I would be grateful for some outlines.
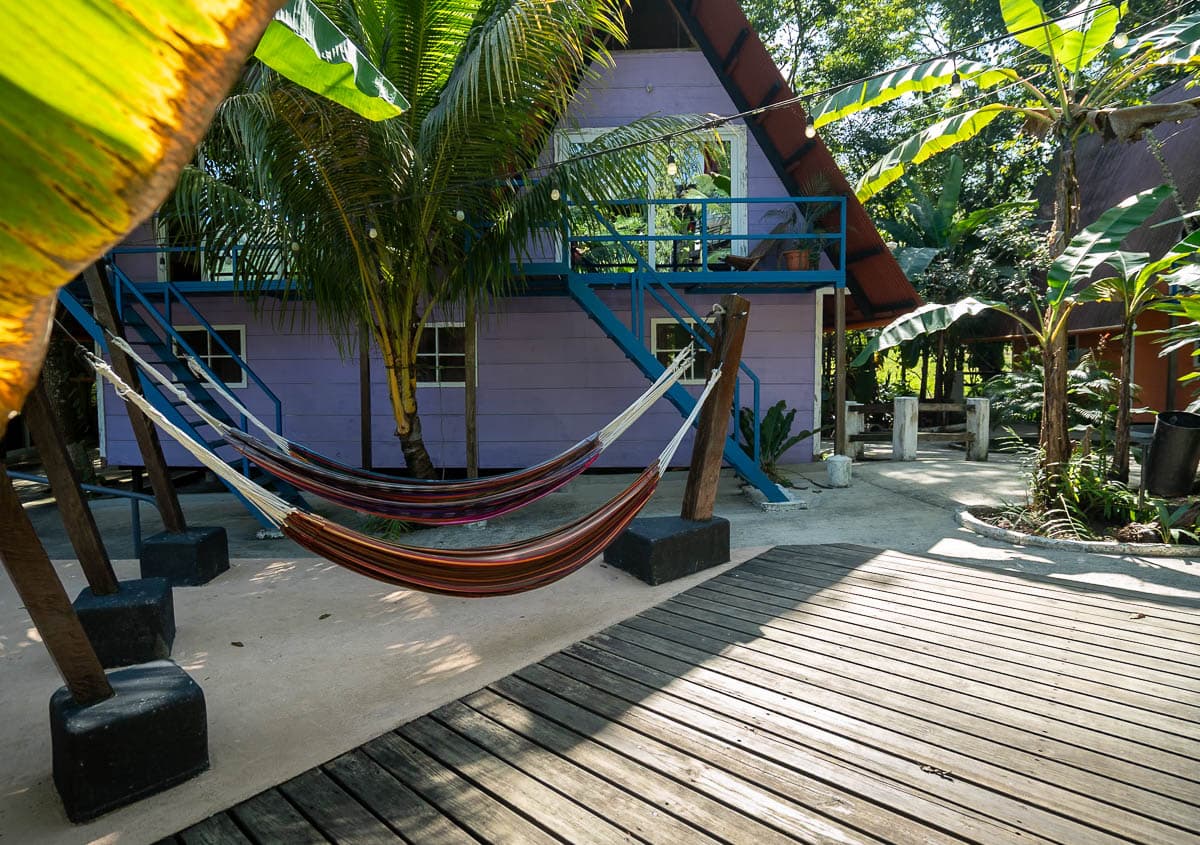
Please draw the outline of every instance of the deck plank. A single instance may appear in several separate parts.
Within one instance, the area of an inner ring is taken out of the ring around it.
[[[475,842],[550,843],[838,843],[842,845],[1075,845],[1200,845],[1200,603],[1083,585],[986,565],[845,545],[775,548],[652,608],[177,834],[178,842],[226,845],[423,843],[457,845]]]
[[[225,814],[217,814],[190,827],[179,834],[179,838],[187,845],[252,845],[249,839],[240,831],[235,823]]]
[[[229,812],[248,833],[257,845],[322,845],[330,841],[309,822],[276,790],[268,790],[232,808]]]

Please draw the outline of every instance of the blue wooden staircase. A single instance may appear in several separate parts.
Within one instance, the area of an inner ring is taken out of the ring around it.
[[[107,269],[114,289],[117,308],[126,329],[126,339],[144,359],[168,371],[171,379],[199,405],[226,425],[248,431],[248,421],[241,415],[236,421],[205,384],[218,384],[219,378],[172,325],[172,309],[183,309],[189,323],[203,328],[224,356],[230,357],[246,375],[247,382],[264,392],[274,406],[273,430],[282,435],[282,412],[280,400],[178,289],[167,281],[154,286],[162,305],[155,304],[114,264]],[[168,397],[154,381],[142,374],[141,383],[143,393],[154,406],[196,441],[216,452],[245,475],[260,474],[215,432],[182,400]],[[108,348],[103,330],[83,301],[64,287],[59,294],[60,301],[104,351]],[[276,493],[289,501],[303,503],[298,490],[284,481],[263,476]],[[266,516],[235,489],[226,485],[230,491],[267,530],[275,527]]]

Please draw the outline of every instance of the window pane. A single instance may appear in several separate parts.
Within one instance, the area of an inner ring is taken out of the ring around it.
[[[177,329],[178,333],[184,342],[198,355],[203,356],[208,353],[208,346],[207,344],[208,336],[206,331],[202,329]]]
[[[437,347],[437,335],[438,329],[435,327],[427,327],[422,331],[418,345],[418,355],[432,355],[436,353]]]
[[[436,371],[435,358],[432,356],[419,356],[416,363],[417,380],[420,382],[432,382],[436,381]]]
[[[461,355],[465,354],[465,342],[466,334],[465,327],[459,326],[443,326],[438,328],[439,336],[438,340],[439,344],[438,351],[443,357],[448,353]]]
[[[227,383],[241,383],[243,379],[243,372],[233,359],[227,356],[220,356],[211,358],[209,364],[210,368],[221,381]]]
[[[237,329],[223,329],[217,331],[217,335],[226,343],[231,350],[241,356],[245,353],[242,347],[242,332]],[[224,350],[219,343],[212,341],[212,347],[214,352],[220,354],[224,354]]]
[[[465,366],[458,364],[448,366],[443,364],[440,370],[440,377],[439,381],[443,383],[465,382]]]

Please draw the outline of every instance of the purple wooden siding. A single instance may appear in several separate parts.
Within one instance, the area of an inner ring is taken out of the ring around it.
[[[506,299],[482,327],[479,346],[479,428],[481,465],[492,468],[524,466],[551,455],[604,425],[645,388],[647,381],[573,301],[563,296]],[[247,305],[226,296],[192,299],[213,324],[246,324],[247,362],[279,396],[284,407],[284,434],[332,456],[355,464],[359,461],[358,366],[355,358],[342,362],[331,340],[314,327],[286,326],[279,331],[270,314],[256,316]],[[811,428],[813,370],[812,295],[750,295],[753,309],[744,358],[761,379],[763,408],[781,399],[799,409],[795,429]],[[463,388],[433,387],[419,389],[420,416],[427,445],[439,466],[464,465]],[[675,408],[663,400],[605,454],[601,466],[638,467],[649,462],[681,420]],[[403,466],[379,358],[373,361],[374,460],[378,466]],[[105,397],[108,462],[116,464],[141,463],[121,404],[110,390]],[[255,413],[270,422],[272,407],[254,385],[235,391]],[[628,321],[628,300],[618,293],[604,294],[618,315]],[[169,462],[181,465],[194,464],[175,444],[165,443]],[[713,297],[689,296],[689,304],[699,312],[707,311]],[[796,448],[793,460],[806,460],[811,443]],[[743,405],[750,402],[749,382],[743,382]],[[676,462],[687,462],[687,448]],[[647,321],[663,313],[649,312]]]
[[[643,390],[648,382],[576,304],[567,297],[507,298],[483,324],[479,344],[479,432],[481,465],[486,468],[520,467],[550,456],[605,424]],[[278,329],[269,312],[257,317],[249,306],[228,297],[195,297],[191,299],[212,324],[246,324],[247,362],[283,400],[285,435],[341,460],[359,464],[358,359],[341,360],[332,341],[311,325],[302,328],[299,320]],[[730,113],[737,110],[699,51],[619,52],[615,66],[582,88],[566,127],[617,126],[649,114]],[[744,358],[762,380],[762,409],[781,399],[798,409],[794,430],[812,428],[814,360],[813,294],[750,295],[753,307]],[[460,468],[464,463],[463,388],[420,388],[418,398],[424,435],[436,464]],[[601,466],[641,467],[654,458],[681,421],[677,410],[663,400],[604,455]],[[403,467],[379,359],[373,364],[373,446],[376,466]],[[112,464],[140,464],[121,404],[110,391],[106,396],[106,456]],[[782,196],[786,191],[747,131],[747,193],[751,196]],[[269,422],[272,408],[256,387],[238,390],[247,405]],[[154,262],[132,257],[123,260],[139,280],[154,280]],[[749,232],[770,230],[774,221],[760,222],[765,206],[750,206]],[[628,294],[602,294],[628,324]],[[194,463],[180,448],[167,444],[168,461],[182,465]],[[687,297],[695,310],[704,314],[716,297],[703,295]],[[794,448],[790,460],[809,460],[811,441]],[[751,402],[750,385],[743,381],[743,405]],[[675,461],[688,462],[690,440]],[[646,319],[666,315],[651,310]]]

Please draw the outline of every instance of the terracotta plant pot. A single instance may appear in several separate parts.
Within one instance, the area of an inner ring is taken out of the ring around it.
[[[811,265],[810,254],[807,250],[786,250],[781,253],[786,271],[798,271],[809,270]]]

